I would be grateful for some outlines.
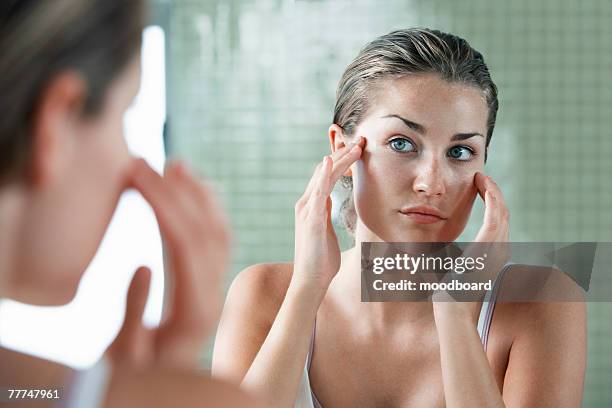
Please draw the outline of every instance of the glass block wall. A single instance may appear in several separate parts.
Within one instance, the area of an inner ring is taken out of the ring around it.
[[[499,88],[500,110],[486,169],[503,189],[511,214],[511,239],[515,241],[612,241],[612,83],[612,2],[605,0],[470,0],[384,1],[182,0],[171,3],[168,32],[168,122],[170,155],[183,157],[217,186],[232,220],[236,246],[230,279],[243,268],[256,262],[291,261],[293,252],[293,206],[305,187],[315,164],[329,151],[326,132],[332,118],[335,88],[343,70],[365,43],[394,29],[416,26],[436,28],[462,36],[484,55]],[[584,407],[611,407],[612,399],[612,304],[589,304],[589,356]],[[462,240],[471,240],[480,226],[483,210],[478,202]],[[351,241],[340,231],[344,248]]]

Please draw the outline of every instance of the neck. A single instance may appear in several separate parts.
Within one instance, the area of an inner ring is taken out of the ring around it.
[[[396,327],[402,323],[411,324],[427,324],[433,321],[433,308],[431,302],[424,301],[406,302],[361,302],[361,242],[384,242],[373,233],[365,234],[360,232],[369,231],[364,226],[361,230],[358,223],[355,236],[355,246],[342,253],[342,260],[340,269],[330,288],[331,292],[338,295],[336,299],[345,299],[354,310],[358,310],[361,317],[370,320],[372,325],[378,325],[382,327]]]

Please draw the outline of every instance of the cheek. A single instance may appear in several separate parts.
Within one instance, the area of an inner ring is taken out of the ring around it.
[[[465,168],[455,171],[447,183],[447,200],[450,224],[453,228],[458,229],[457,235],[461,233],[465,227],[469,218],[473,205],[475,199],[477,195],[477,190],[474,184],[474,174],[482,169],[476,169],[470,166],[465,166]]]
[[[386,185],[382,176],[385,174],[386,168],[385,163],[377,160],[376,155],[366,151],[363,154],[361,159],[352,166],[353,182],[356,206],[365,208],[372,204],[371,202],[384,193]]]
[[[381,146],[376,146],[364,152],[361,159],[355,165],[359,165],[357,177],[365,182],[383,182],[387,185],[398,184],[402,183],[404,187],[411,177],[411,167],[405,158],[387,150]]]
[[[400,206],[405,204],[410,194],[409,190],[411,174],[401,162],[389,158],[384,152],[376,151],[366,151],[360,160],[353,165],[352,170],[355,208],[361,221],[373,231],[381,232],[389,228],[389,216],[393,216]]]
[[[128,150],[123,131],[123,123],[121,118],[117,116],[111,120],[107,121],[107,125],[96,130],[89,141],[84,145],[82,151],[86,152],[87,160],[90,163],[95,163],[95,167],[88,176],[101,186],[105,186],[108,190],[100,191],[100,195],[108,194],[109,188],[115,190],[123,185],[125,181],[125,176],[131,159]],[[80,164],[87,166],[84,162]]]
[[[64,227],[68,218],[71,225],[79,227],[72,230],[63,243],[63,250],[71,249],[73,264],[67,269],[72,271],[76,274],[81,274],[90,262],[98,248],[115,210],[120,196],[127,186],[127,172],[129,168],[130,158],[121,128],[116,126],[101,128],[99,133],[84,135],[92,137],[86,139],[80,147],[80,153],[70,171],[74,177],[62,187],[66,192],[66,196],[62,218]]]
[[[83,147],[82,151],[86,151],[78,168],[88,169],[87,171],[83,171],[79,183],[75,188],[81,191],[83,202],[89,203],[92,219],[101,219],[103,224],[106,224],[115,208],[120,194],[128,185],[127,174],[131,160],[123,134],[122,124],[121,120],[117,120],[93,135],[90,143]]]
[[[467,165],[466,168],[454,168],[448,171],[449,174],[445,181],[447,194],[452,197],[453,201],[463,198],[467,196],[472,196],[477,192],[474,183],[474,177],[476,170],[472,168],[467,168]]]
[[[23,240],[19,257],[22,272],[15,286],[19,289],[20,297],[39,304],[63,304],[71,299],[86,268],[98,248],[111,219],[122,191],[127,187],[127,173],[131,159],[123,136],[122,121],[119,117],[106,117],[104,121],[81,130],[61,172],[48,188],[40,192],[33,198],[27,221],[23,228]]]

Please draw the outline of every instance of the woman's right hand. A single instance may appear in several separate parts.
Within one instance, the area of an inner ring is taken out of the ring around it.
[[[335,184],[354,162],[360,158],[365,144],[365,138],[361,137],[355,142],[337,149],[332,155],[324,157],[323,161],[317,166],[302,197],[298,200],[295,206],[295,258],[292,284],[303,285],[324,293],[340,268],[340,252],[338,242],[331,221],[331,210],[332,204],[330,196]]]

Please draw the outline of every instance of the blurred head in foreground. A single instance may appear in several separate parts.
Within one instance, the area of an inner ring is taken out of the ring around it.
[[[140,0],[4,0],[0,6],[0,112],[0,295],[33,304],[62,304],[72,299],[84,270],[95,254],[122,192],[126,187],[130,159],[123,135],[123,115],[139,88],[141,35],[144,23],[144,2]]]

